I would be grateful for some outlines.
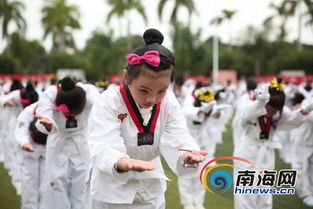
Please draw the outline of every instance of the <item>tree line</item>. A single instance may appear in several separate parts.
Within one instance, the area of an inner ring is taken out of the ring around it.
[[[96,79],[103,75],[119,73],[126,64],[124,55],[142,42],[141,37],[130,33],[130,28],[133,23],[127,18],[130,11],[136,11],[142,18],[144,22],[148,22],[142,0],[103,0],[110,6],[110,10],[106,16],[105,22],[109,23],[114,16],[120,20],[127,19],[127,35],[122,37],[113,38],[113,31],[108,32],[94,31],[88,40],[83,50],[77,50],[73,34],[76,30],[81,29],[79,10],[77,6],[68,4],[66,0],[47,0],[41,11],[42,15],[41,21],[43,26],[43,40],[27,40],[25,36],[27,24],[23,16],[24,6],[22,2],[15,0],[0,0],[0,17],[2,38],[7,40],[7,45],[0,57],[0,73],[55,73],[58,68],[79,68],[85,70],[89,79]],[[313,27],[313,2],[309,0],[283,0],[279,5],[269,4],[273,14],[264,20],[262,27],[256,28],[249,25],[240,36],[240,43],[232,44],[231,21],[240,11],[228,10],[223,10],[220,15],[209,21],[207,27],[220,27],[227,22],[229,29],[229,40],[226,44],[219,41],[219,69],[236,69],[239,74],[250,75],[256,75],[272,73],[278,73],[282,70],[291,69],[299,69],[304,70],[308,73],[313,73],[313,46],[302,44],[301,39],[302,23],[298,29],[298,39],[292,43],[285,41],[288,34],[286,26],[291,17],[299,18],[299,23],[304,22],[305,27]],[[191,31],[190,26],[192,22],[191,16],[197,14],[194,0],[160,0],[156,9],[159,18],[171,24],[171,32],[172,48],[177,60],[176,70],[178,74],[189,74],[193,75],[200,74],[210,75],[212,70],[213,37],[209,37],[205,40],[200,40],[202,33],[201,29],[195,32]],[[182,8],[187,8],[189,16],[187,23],[179,21],[177,13]],[[169,19],[164,20],[164,11],[169,2],[174,2]],[[48,38],[52,41],[52,51],[46,51],[40,42]],[[277,35],[274,39],[270,37],[277,29],[273,23],[275,19],[281,22]],[[12,23],[17,27],[16,31],[9,33],[8,28]],[[301,6],[303,12],[296,17],[297,8]]]

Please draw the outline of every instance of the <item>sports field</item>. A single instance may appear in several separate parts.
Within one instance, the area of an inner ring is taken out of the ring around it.
[[[20,209],[20,198],[16,195],[15,191],[10,182],[10,179],[7,173],[3,168],[2,164],[0,164],[0,209]],[[212,194],[207,192],[206,196],[205,205],[207,209],[233,209],[233,197],[231,192],[218,194],[216,193]],[[178,209],[182,208],[179,203],[179,196],[177,186],[176,176],[170,171],[166,165],[165,166],[167,175],[171,180],[168,184],[168,189],[166,193],[166,199],[167,209]],[[297,195],[290,195],[286,196],[274,196],[274,209],[310,209],[310,207],[305,206],[302,202]],[[217,150],[216,157],[221,156],[231,156],[233,148],[232,145],[231,129],[232,128],[228,127],[227,131],[224,135],[224,144],[218,145]],[[289,168],[288,165],[283,163],[279,158],[278,153],[276,153],[276,169]],[[231,164],[231,161],[227,162]]]

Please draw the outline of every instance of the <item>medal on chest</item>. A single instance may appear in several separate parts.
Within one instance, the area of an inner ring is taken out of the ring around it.
[[[259,138],[262,140],[268,140],[269,138],[270,132],[272,121],[272,117],[260,116],[258,119],[260,125],[261,131]],[[266,118],[266,123],[265,121]]]

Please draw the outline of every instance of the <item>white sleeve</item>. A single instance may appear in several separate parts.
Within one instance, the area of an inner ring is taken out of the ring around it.
[[[93,105],[95,101],[98,97],[100,94],[96,87],[95,86],[90,84],[85,84],[79,83],[76,85],[82,87],[85,92],[86,92],[86,98],[87,102],[91,105]]]
[[[171,105],[164,132],[161,137],[160,146],[160,150],[167,163],[173,172],[174,172],[179,176],[194,176],[199,169],[187,168],[184,167],[181,161],[181,157],[184,152],[177,150],[179,149],[196,150],[200,150],[200,149],[196,142],[194,138],[192,138],[188,131],[186,126],[186,122],[182,112],[181,108],[176,99],[169,98]]]
[[[185,118],[188,120],[191,120],[199,122],[203,122],[204,120],[204,114],[198,114],[200,110],[200,107],[195,107],[194,104],[194,98],[191,96],[187,96],[184,101],[182,106]]]
[[[117,178],[122,178],[126,181],[129,172],[118,174],[115,170],[114,166],[120,158],[129,156],[126,153],[126,148],[124,142],[124,140],[121,136],[120,124],[116,115],[117,115],[114,109],[115,105],[113,101],[109,96],[105,97],[102,94],[95,102],[91,109],[88,124],[88,141],[89,149],[93,166],[100,170],[108,175],[113,176]]]
[[[4,106],[4,105],[6,102],[11,100],[18,101],[20,96],[20,90],[15,90],[6,95],[0,97],[0,105],[3,106]]]
[[[287,107],[285,106],[283,110],[282,116],[280,120],[279,119],[278,127],[276,127],[280,130],[288,130],[292,129],[297,128],[309,117],[306,116],[301,114],[300,109],[292,111]]]
[[[56,99],[57,90],[55,86],[50,86],[42,95],[39,99],[38,103],[38,107],[35,114],[43,116],[47,118],[52,121],[52,129],[49,133],[45,128],[45,127],[37,121],[36,124],[35,123],[37,129],[41,132],[48,134],[55,131],[59,129],[58,126],[54,120],[54,111],[56,111],[54,105],[55,97]]]
[[[258,120],[257,119],[258,117],[266,114],[267,112],[264,104],[257,100],[255,101],[249,101],[249,103],[248,104],[244,106],[244,110],[243,108],[240,117],[240,119],[242,126],[245,126],[247,122],[252,121]]]
[[[299,93],[303,94],[305,98],[310,98],[311,97],[310,93],[306,90],[305,90],[304,86],[305,88],[304,84],[303,84],[299,86],[298,89]]]
[[[30,124],[33,120],[34,119],[33,110],[35,106],[32,105],[32,108],[25,108],[19,115],[17,119],[17,124],[14,133],[15,138],[20,146],[22,147],[25,143],[30,143],[31,140],[29,132],[29,126]]]

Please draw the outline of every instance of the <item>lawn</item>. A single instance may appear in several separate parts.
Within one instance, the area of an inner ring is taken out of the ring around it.
[[[0,209],[20,209],[20,198],[16,194],[14,188],[12,187],[10,179],[7,173],[3,167],[0,163]],[[205,205],[207,209],[233,209],[233,197],[232,192],[228,192],[224,194],[211,193],[207,192],[206,194]],[[178,209],[182,208],[179,203],[179,196],[177,186],[177,180],[175,175],[170,171],[165,164],[166,175],[172,180],[168,184],[168,189],[166,193],[166,199],[167,209]],[[302,202],[297,195],[291,195],[287,196],[274,196],[274,209],[309,209],[310,207],[305,206]],[[231,156],[233,151],[231,131],[231,127],[228,127],[227,132],[224,133],[224,144],[218,145],[217,150],[216,157],[221,156]],[[282,162],[279,158],[277,151],[276,156],[276,169],[290,168],[290,166]],[[228,163],[232,163],[229,160]]]

